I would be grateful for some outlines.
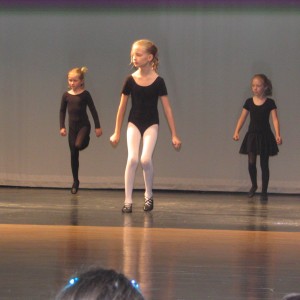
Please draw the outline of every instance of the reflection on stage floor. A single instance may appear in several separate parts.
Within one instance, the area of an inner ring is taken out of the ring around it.
[[[300,248],[300,200],[298,195],[270,195],[268,202],[260,202],[259,195],[250,200],[245,194],[155,191],[155,210],[149,213],[143,213],[143,193],[139,191],[134,192],[134,205],[132,214],[122,214],[123,190],[81,190],[74,196],[66,189],[0,188],[0,226],[1,240],[0,299],[53,299],[56,293],[76,270],[93,265],[115,269],[138,281],[146,300],[243,299],[281,299],[285,293],[300,292],[300,257],[298,253]]]

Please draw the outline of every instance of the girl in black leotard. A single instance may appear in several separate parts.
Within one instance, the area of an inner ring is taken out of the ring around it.
[[[65,125],[66,110],[68,109],[69,125],[69,130],[68,137],[71,156],[71,165],[74,182],[71,191],[72,194],[76,194],[79,187],[79,180],[78,176],[79,166],[79,151],[85,149],[89,144],[91,127],[86,110],[88,105],[95,123],[95,132],[97,137],[102,136],[102,130],[100,126],[99,117],[92,98],[89,92],[84,89],[84,75],[87,70],[86,66],[81,68],[75,68],[69,71],[68,76],[68,81],[70,90],[64,93],[62,97],[60,111],[60,133],[63,137],[67,135],[67,131]]]
[[[253,197],[257,189],[257,178],[256,159],[257,155],[260,155],[260,162],[262,173],[262,189],[261,200],[264,201],[268,200],[267,192],[269,180],[269,157],[278,154],[278,145],[282,144],[282,139],[280,135],[280,129],[276,105],[273,99],[267,97],[272,95],[272,85],[270,80],[263,74],[256,74],[252,80],[252,89],[253,97],[246,100],[240,117],[237,123],[233,138],[235,141],[239,140],[239,133],[249,113],[250,113],[250,122],[249,127],[241,146],[240,153],[248,155],[248,168],[252,186],[248,194],[248,197]],[[275,138],[269,123],[270,112],[272,117],[275,133]]]
[[[177,149],[181,147],[181,142],[177,135],[172,111],[170,105],[164,80],[157,73],[158,61],[157,52],[157,48],[150,40],[139,40],[132,45],[131,54],[131,62],[138,70],[126,79],[122,92],[121,99],[116,120],[115,132],[110,139],[111,143],[115,146],[119,142],[122,123],[126,109],[128,99],[131,95],[132,105],[128,120],[127,135],[128,158],[125,173],[125,202],[121,212],[128,213],[132,213],[132,195],[135,173],[138,163],[139,149],[141,138],[143,142],[143,148],[141,158],[141,163],[143,170],[145,186],[145,194],[144,211],[151,211],[153,208],[153,195],[152,191],[153,181],[153,170],[152,157],[157,138],[159,121],[157,106],[160,97],[171,132],[173,146]]]

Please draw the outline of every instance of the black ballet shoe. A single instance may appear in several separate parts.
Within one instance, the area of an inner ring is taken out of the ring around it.
[[[76,194],[78,191],[79,185],[79,181],[74,181],[73,186],[72,184],[71,192],[72,194]]]
[[[268,200],[268,194],[265,192],[263,192],[260,197],[260,201],[265,202],[269,201]]]
[[[122,213],[132,213],[132,204],[124,204],[124,205],[122,209]]]
[[[249,192],[248,193],[248,197],[251,198],[254,196],[257,189],[257,186],[252,186]]]
[[[149,198],[145,197],[145,200],[143,209],[145,212],[152,211],[154,207],[154,202],[153,197]]]

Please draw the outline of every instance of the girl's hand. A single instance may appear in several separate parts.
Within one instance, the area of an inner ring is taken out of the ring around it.
[[[62,136],[66,136],[67,134],[66,128],[62,128],[61,130],[60,128],[60,135]]]
[[[103,133],[101,128],[96,128],[95,131],[96,136],[99,137],[103,134],[101,133]]]
[[[282,144],[282,138],[279,136],[277,136],[276,139],[277,144],[280,145]]]
[[[234,141],[238,141],[239,139],[239,134],[238,133],[234,133],[233,138]]]
[[[110,137],[110,142],[113,147],[116,147],[120,139],[120,136],[115,133]]]
[[[177,136],[173,136],[175,137],[172,137],[172,142],[173,146],[176,150],[180,150],[182,142],[181,141]]]

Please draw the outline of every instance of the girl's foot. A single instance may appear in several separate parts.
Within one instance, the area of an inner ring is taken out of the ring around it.
[[[257,186],[252,186],[249,192],[248,193],[248,197],[251,198],[254,196],[257,189]]]
[[[143,208],[145,212],[153,210],[154,206],[154,202],[153,197],[147,198],[146,196],[145,199],[144,208]]]
[[[268,194],[266,192],[262,192],[261,197],[260,195],[260,200],[264,202],[264,201],[268,201]]]
[[[132,213],[132,204],[125,203],[122,209],[122,213]]]
[[[78,190],[79,186],[79,181],[74,181],[73,186],[72,184],[71,192],[72,194],[76,194]]]

